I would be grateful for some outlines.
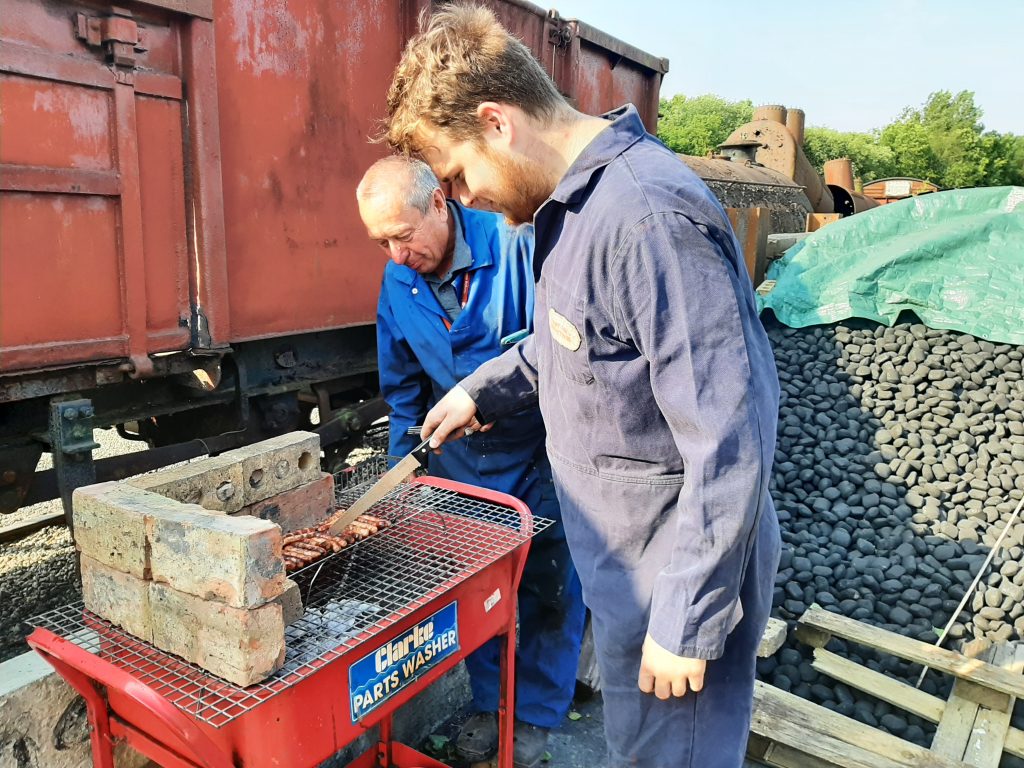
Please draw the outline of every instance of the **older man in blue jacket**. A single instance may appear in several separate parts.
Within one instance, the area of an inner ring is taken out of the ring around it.
[[[390,407],[390,454],[406,455],[420,440],[406,434],[451,387],[531,331],[534,303],[532,226],[509,227],[498,214],[467,209],[445,198],[431,169],[419,160],[391,156],[372,165],[356,190],[361,216],[369,234],[389,255],[378,305],[378,350],[381,390]],[[534,513],[560,522],[534,539],[519,591],[520,644],[517,652],[515,756],[516,768],[533,768],[542,758],[548,730],[561,722],[571,704],[584,617],[581,588],[566,545],[545,448],[545,434],[539,410],[534,406],[498,421],[492,429],[446,447],[442,454],[430,457],[430,474],[507,493],[522,499]],[[498,648],[494,640],[467,659],[476,714],[463,726],[457,745],[464,759],[485,760],[497,746],[496,712],[499,694]]]

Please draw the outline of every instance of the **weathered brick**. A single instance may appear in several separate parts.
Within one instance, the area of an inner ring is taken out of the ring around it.
[[[296,431],[215,456],[192,461],[188,464],[129,479],[131,485],[163,495],[181,502],[198,504],[208,511],[234,513],[247,506],[319,478],[319,438],[315,433]]]
[[[284,492],[243,508],[236,514],[249,515],[278,524],[286,534],[292,531],[321,523],[334,512],[335,501],[333,476],[322,472],[319,479]]]
[[[239,608],[254,607],[275,599],[283,592],[285,579],[280,528],[270,522],[247,516],[210,515],[194,505],[178,505],[178,510],[147,518],[147,535],[150,551],[150,570],[153,581],[167,584],[179,591]]]
[[[80,560],[84,603],[86,608],[135,636],[148,641],[152,640],[152,621],[150,603],[149,582],[107,566],[83,554]]]
[[[304,608],[299,587],[297,583],[290,579],[286,579],[284,592],[273,601],[281,605],[282,609],[284,625],[288,626],[301,619],[304,614]]]
[[[244,499],[242,506],[248,506],[320,478],[320,447],[319,436],[311,432],[295,431],[221,454],[221,458],[237,462],[241,465],[242,483]]]
[[[181,466],[164,469],[154,473],[134,477],[124,481],[129,485],[155,493],[186,504],[197,504],[210,512],[235,512],[247,503],[243,489],[242,467],[238,461],[224,455],[200,459]]]
[[[166,585],[153,582],[150,586],[150,600],[153,617],[153,642],[158,648],[181,657],[232,683],[244,687],[264,680],[283,665],[285,653],[284,625],[282,607],[275,602],[252,609],[240,609],[180,592]]]
[[[145,515],[152,495],[112,482],[77,488],[73,494],[73,517],[76,547],[85,555],[114,569],[142,579],[148,577],[148,553],[145,534]]]

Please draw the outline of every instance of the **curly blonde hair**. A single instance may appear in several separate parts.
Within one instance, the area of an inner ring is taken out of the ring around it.
[[[422,127],[439,129],[454,140],[479,140],[482,127],[475,111],[480,103],[491,101],[514,105],[532,117],[547,122],[568,105],[548,75],[526,46],[502,27],[491,10],[477,5],[451,5],[432,16],[421,16],[420,32],[409,40],[393,78],[387,97],[388,119],[381,138],[402,153],[418,152],[417,137]]]

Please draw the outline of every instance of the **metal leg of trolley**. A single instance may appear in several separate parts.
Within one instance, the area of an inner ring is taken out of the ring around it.
[[[531,536],[551,523],[532,516],[523,503],[510,497],[448,481],[423,478],[395,491],[373,509],[375,514],[389,517],[393,524],[377,535],[293,576],[303,590],[307,608],[302,620],[288,627],[286,666],[265,682],[241,689],[129,635],[76,604],[37,617],[29,642],[85,699],[92,728],[92,751],[95,768],[114,768],[113,745],[120,739],[167,768],[252,768],[318,765],[374,727],[380,727],[377,744],[351,763],[351,768],[447,768],[443,764],[393,739],[392,714],[490,638],[502,636],[499,767],[512,768],[513,688],[516,594]]]

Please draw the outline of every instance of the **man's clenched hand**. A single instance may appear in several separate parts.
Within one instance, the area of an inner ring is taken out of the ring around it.
[[[492,425],[481,425],[476,417],[477,409],[475,402],[463,388],[456,386],[451,390],[430,410],[425,418],[421,432],[421,439],[431,436],[430,447],[436,449],[449,439],[458,439],[473,432],[489,430]]]
[[[682,697],[690,690],[697,692],[703,689],[706,661],[679,656],[668,651],[662,647],[648,634],[644,642],[638,682],[640,690],[646,693],[654,693],[659,699],[666,700],[673,696]]]

